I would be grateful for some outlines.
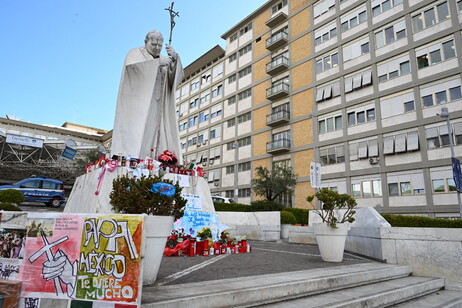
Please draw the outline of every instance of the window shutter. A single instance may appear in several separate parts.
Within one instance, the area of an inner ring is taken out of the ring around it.
[[[369,140],[368,143],[369,157],[375,157],[379,156],[378,153],[378,142],[375,138],[374,140]]]
[[[353,76],[353,89],[357,89],[361,87],[362,79],[362,74],[360,73],[361,74],[357,74]]]
[[[386,136],[388,137],[384,137],[384,154],[394,154],[394,137],[392,136]]]
[[[332,86],[332,97],[335,97],[340,96],[341,92],[340,94],[340,81],[336,81],[338,82],[334,82]]]
[[[345,78],[345,93],[351,92],[353,89],[353,77],[349,77]]]
[[[332,84],[325,86],[324,89],[324,99],[328,99],[332,97]]]
[[[395,149],[396,153],[401,153],[406,151],[406,135],[404,134],[400,134],[395,136],[395,143],[396,148]]]
[[[418,133],[417,131],[413,132],[409,132],[407,135],[407,149],[408,151],[412,151],[419,150],[419,146]]]
[[[438,137],[438,129],[435,127],[431,128],[428,128],[426,129],[426,133],[427,139]]]
[[[362,73],[362,85],[364,86],[372,84],[372,71],[370,70],[368,70]]]
[[[319,88],[317,89],[316,98],[316,102],[322,101],[323,97],[324,89],[324,87]]]
[[[354,144],[350,144],[349,143],[350,161],[357,160],[358,158],[358,144],[356,143],[352,143]]]
[[[358,145],[358,158],[367,158],[367,142],[360,142]]]

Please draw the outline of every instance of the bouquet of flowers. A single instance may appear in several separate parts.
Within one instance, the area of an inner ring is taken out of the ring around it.
[[[176,234],[171,234],[167,239],[166,246],[171,247],[169,248],[174,248],[178,243],[178,238]]]
[[[173,166],[178,162],[178,160],[174,153],[168,150],[165,150],[164,152],[157,157],[157,160],[162,163],[162,165],[166,167]]]
[[[169,235],[167,239],[166,246],[167,246],[171,248],[174,248],[178,243],[183,241],[183,237],[185,236],[183,227],[182,229],[178,230],[174,230],[172,231],[170,237]]]
[[[223,245],[228,243],[229,237],[229,232],[227,230],[223,230],[225,231],[222,231],[220,236],[219,243]]]
[[[197,231],[197,237],[199,237],[203,240],[207,239],[212,238],[212,233],[210,228],[208,227],[204,227],[199,231]]]

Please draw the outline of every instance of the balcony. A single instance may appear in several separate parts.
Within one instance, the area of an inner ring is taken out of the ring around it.
[[[267,153],[271,154],[275,154],[289,151],[290,149],[290,140],[285,138],[283,138],[278,140],[272,141],[267,143]]]
[[[285,97],[289,95],[289,84],[287,83],[278,83],[280,84],[276,84],[266,90],[266,95],[267,99],[275,101],[273,100],[276,100]]]
[[[266,68],[266,70],[267,74],[271,75],[275,75],[279,73],[288,69],[289,65],[289,60],[286,56],[280,55],[271,60],[271,62],[267,63]]]
[[[271,28],[276,26],[283,22],[283,21],[287,20],[287,14],[283,12],[281,12],[277,14],[269,19],[266,23],[267,26]]]
[[[266,40],[266,47],[269,51],[273,51],[283,46],[288,43],[288,33],[285,31],[279,31]]]
[[[282,110],[277,112],[272,113],[269,115],[267,115],[267,120],[266,122],[267,126],[276,126],[282,124],[288,123],[290,120],[290,112],[286,110]]]

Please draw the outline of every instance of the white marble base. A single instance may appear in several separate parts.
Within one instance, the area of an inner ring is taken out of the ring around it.
[[[220,222],[228,226],[228,230],[231,236],[238,236],[245,235],[249,240],[276,241],[280,239],[281,226],[280,223],[280,212],[217,212]]]
[[[112,190],[112,183],[115,178],[128,174],[128,168],[124,167],[119,167],[113,172],[106,171],[102,181],[101,188],[99,194],[95,196],[100,169],[83,175],[77,178],[74,185],[63,212],[72,213],[104,213],[108,214],[114,212],[110,203],[109,195]],[[195,177],[189,176],[189,187],[183,187],[182,193],[200,195],[202,200],[202,211],[207,212],[215,212],[213,201],[211,197],[210,189],[205,179],[201,177]],[[163,178],[175,181],[177,175],[170,173],[166,173]]]

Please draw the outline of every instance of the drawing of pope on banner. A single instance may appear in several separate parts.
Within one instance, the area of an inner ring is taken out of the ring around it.
[[[50,297],[55,298],[91,300],[130,303],[140,302],[141,264],[141,253],[143,218],[139,215],[72,215],[30,213],[26,224],[27,234],[23,265],[20,272],[20,279],[23,283],[22,297]]]

